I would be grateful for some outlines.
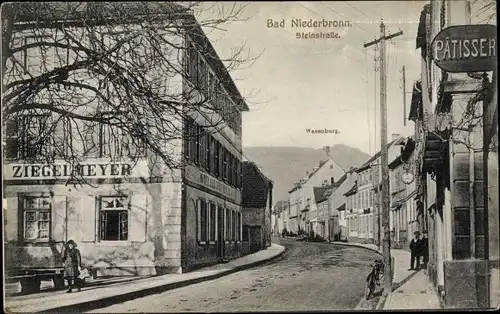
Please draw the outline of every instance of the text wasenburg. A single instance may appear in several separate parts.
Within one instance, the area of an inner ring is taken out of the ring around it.
[[[306,129],[306,133],[315,134],[338,134],[340,133],[339,130],[335,129],[329,129],[323,128],[325,129]]]

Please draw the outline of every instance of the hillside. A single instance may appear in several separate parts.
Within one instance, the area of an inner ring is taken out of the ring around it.
[[[304,177],[307,171],[311,171],[313,167],[317,166],[319,162],[327,158],[326,153],[321,149],[294,147],[247,147],[242,149],[246,157],[257,164],[261,168],[265,175],[274,181],[273,204],[280,200],[288,200],[288,191],[293,188],[293,183]],[[352,166],[359,166],[369,159],[369,155],[355,148],[340,144],[331,147],[330,154],[340,167],[347,171]]]

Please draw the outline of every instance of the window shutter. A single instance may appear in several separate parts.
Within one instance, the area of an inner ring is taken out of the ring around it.
[[[5,231],[4,235],[5,237],[5,241],[16,240],[18,239],[18,234],[23,234],[21,229],[18,233],[18,228],[22,228],[22,224],[18,222],[19,217],[18,214],[20,211],[19,205],[19,201],[17,197],[7,197],[3,199],[4,201],[3,207],[4,217],[4,223]]]
[[[51,222],[52,236],[52,241],[59,242],[63,242],[67,240],[67,233],[66,235],[67,229],[66,221],[67,203],[67,196],[59,196],[55,195],[57,196],[53,196],[52,203],[52,214],[51,212],[52,218]]]
[[[147,202],[148,202],[147,195],[133,195],[131,199],[131,209],[129,212],[129,240],[136,242],[146,242],[146,234]]]
[[[80,210],[81,242],[95,242],[96,228],[96,206],[97,204],[95,197],[86,195],[81,198],[80,205]]]

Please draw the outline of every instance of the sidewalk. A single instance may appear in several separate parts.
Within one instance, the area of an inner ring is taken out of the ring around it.
[[[81,312],[93,309],[100,308],[128,300],[181,287],[208,280],[212,280],[241,270],[255,266],[280,256],[285,252],[285,247],[273,243],[269,248],[230,261],[224,264],[218,264],[183,274],[172,274],[136,279],[131,278],[125,282],[111,282],[107,285],[84,287],[81,292],[68,294],[63,290],[26,295],[6,297],[5,302],[5,312]]]
[[[394,276],[393,277],[393,292],[388,295],[387,298],[382,306],[384,310],[400,310],[404,309],[408,310],[441,309],[439,298],[427,277],[424,270],[416,271],[408,271],[410,260],[410,252],[399,249],[391,249],[391,255],[393,259]],[[375,244],[365,244],[338,242],[331,242],[334,244],[363,247],[382,254]]]

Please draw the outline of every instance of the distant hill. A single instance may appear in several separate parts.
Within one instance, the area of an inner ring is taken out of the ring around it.
[[[328,158],[325,152],[321,149],[294,147],[247,147],[242,149],[246,157],[257,164],[262,170],[264,174],[274,181],[273,196],[273,204],[280,200],[288,200],[288,191],[293,188],[293,183],[304,177],[307,171],[311,172],[313,167],[318,166],[319,162]],[[330,148],[330,154],[336,163],[346,171],[352,166],[359,166],[368,160],[371,156],[355,148],[342,144],[338,144]]]

